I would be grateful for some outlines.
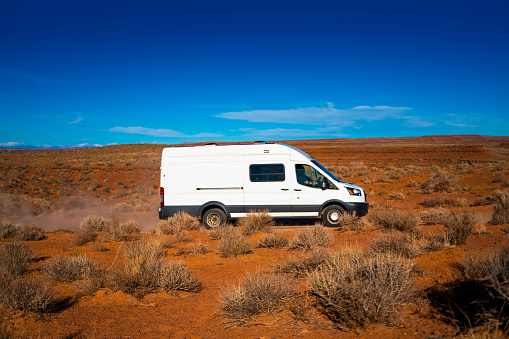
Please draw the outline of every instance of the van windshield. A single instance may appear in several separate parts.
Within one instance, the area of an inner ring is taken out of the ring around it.
[[[316,160],[312,159],[311,162],[321,169],[324,172],[333,179],[339,182],[343,182],[342,181],[338,179],[338,178],[322,165],[318,162]]]

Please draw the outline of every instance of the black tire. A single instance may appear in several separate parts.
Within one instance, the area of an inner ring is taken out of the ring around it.
[[[221,226],[225,224],[227,220],[226,215],[224,211],[218,208],[213,208],[208,210],[203,214],[202,221],[205,227],[209,229],[215,228]]]
[[[325,226],[330,227],[340,227],[341,225],[339,221],[339,217],[346,211],[341,206],[335,205],[330,205],[323,210],[322,215],[322,219]]]

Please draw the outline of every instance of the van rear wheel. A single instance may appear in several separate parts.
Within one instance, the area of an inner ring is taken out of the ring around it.
[[[327,207],[323,211],[322,215],[322,219],[325,226],[330,227],[337,227],[341,226],[340,222],[340,218],[343,213],[345,213],[345,211],[341,206],[335,205],[331,205]]]
[[[221,209],[215,208],[213,208],[208,210],[204,213],[202,218],[204,226],[209,229],[218,227],[225,224],[227,220],[226,219],[226,214]]]

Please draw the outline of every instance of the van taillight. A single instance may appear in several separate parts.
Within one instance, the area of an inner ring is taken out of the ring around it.
[[[164,207],[164,188],[162,187],[160,187],[160,206],[161,208]]]

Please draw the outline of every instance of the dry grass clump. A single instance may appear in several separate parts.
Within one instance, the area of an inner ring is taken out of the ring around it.
[[[364,328],[372,323],[390,323],[398,313],[399,309],[408,301],[412,294],[413,286],[412,272],[413,264],[410,260],[391,253],[363,253],[359,251],[352,252],[346,255],[340,253],[331,256],[319,269],[309,276],[308,281],[319,302],[323,307],[327,315],[343,329],[350,329],[360,327]]]
[[[245,217],[241,218],[237,221],[238,225],[241,229],[243,234],[247,236],[260,232],[264,232],[268,233],[272,231],[272,227],[276,224],[273,219],[268,213],[268,210],[265,210],[257,212],[251,210]]]
[[[175,230],[182,229],[187,231],[196,230],[200,230],[200,223],[197,218],[194,217],[185,212],[179,211],[167,219],[166,221],[160,222],[160,229],[162,234],[174,234]]]
[[[407,234],[401,234],[394,232],[392,233],[380,235],[372,239],[369,245],[370,250],[375,253],[390,253],[400,255],[404,257],[409,259],[414,258],[420,255],[421,253],[419,246],[414,243],[415,238]]]
[[[313,272],[328,259],[329,252],[321,248],[307,253],[306,255],[301,255],[296,257],[292,257],[288,258],[281,262],[277,261],[272,265],[274,273],[280,273],[289,274],[295,277],[305,277]]]
[[[419,204],[425,207],[435,207],[448,206],[461,207],[466,206],[467,203],[465,198],[459,199],[452,199],[444,195],[441,196],[426,198],[420,201]]]
[[[26,241],[36,241],[41,240],[45,238],[44,232],[41,228],[34,224],[27,224],[18,228],[17,233],[16,231],[15,237],[17,240]]]
[[[3,239],[14,238],[17,232],[18,228],[8,220],[4,219],[0,221],[0,239]]]
[[[389,194],[390,197],[397,200],[404,200],[405,198],[405,196],[403,192],[399,192],[400,191],[396,192],[393,192]]]
[[[500,224],[509,224],[509,190],[504,191],[500,192],[496,195],[496,199],[493,206],[494,212],[492,216],[491,223],[495,225]]]
[[[97,238],[98,234],[97,232],[92,229],[94,228],[86,228],[84,229],[80,228],[76,233],[74,239],[74,244],[78,246],[81,246],[89,242],[92,242]]]
[[[426,225],[430,225],[443,224],[445,219],[449,214],[449,212],[446,208],[438,207],[440,208],[429,209],[431,210],[421,212],[420,214],[420,218],[422,222]]]
[[[458,190],[457,177],[446,172],[439,170],[431,175],[429,179],[421,183],[420,189],[415,192],[419,193],[423,193],[427,194],[437,192],[453,192]]]
[[[380,228],[386,230],[397,230],[403,232],[411,233],[415,234],[419,232],[418,225],[419,221],[418,217],[411,213],[401,214],[397,209],[386,206],[382,206],[374,209],[368,214],[368,219],[375,227]]]
[[[424,245],[420,248],[424,251],[428,252],[439,251],[449,247],[449,244],[445,236],[437,234],[432,234],[434,235],[429,235],[424,237]]]
[[[198,220],[194,217],[184,212],[179,211],[167,219],[159,221],[157,226],[161,234],[166,235],[170,234],[175,236],[178,242],[186,240],[187,231],[200,229],[200,224]]]
[[[209,238],[212,240],[219,240],[223,238],[228,234],[233,233],[231,232],[236,232],[232,224],[227,223],[216,227],[208,232],[209,234]]]
[[[289,242],[288,238],[280,234],[276,233],[270,233],[259,239],[257,246],[257,247],[262,248],[282,248],[287,246]]]
[[[67,257],[57,257],[51,258],[45,266],[44,271],[47,277],[54,280],[64,282],[68,282],[85,279],[91,276],[97,268],[96,264],[90,260],[86,255],[77,255],[79,256]]]
[[[111,221],[107,229],[108,237],[114,241],[126,240],[130,237],[135,234],[139,234],[140,230],[135,220],[133,219],[127,220],[120,222],[115,218],[111,220]]]
[[[358,217],[355,211],[352,213],[343,213],[339,218],[339,224],[341,225],[341,229],[346,231],[350,230],[355,231],[360,231],[364,226],[364,224],[362,220],[359,216]]]
[[[20,242],[6,243],[0,247],[0,286],[10,281],[18,278],[24,275],[34,258],[34,254],[28,246]]]
[[[232,228],[232,230],[224,234],[220,241],[219,240],[218,249],[222,257],[228,258],[231,257],[236,257],[239,255],[250,253],[251,249],[251,244],[244,235],[241,234]]]
[[[41,228],[34,224],[27,224],[22,226],[13,224],[6,219],[5,219],[0,222],[0,239],[14,238],[21,241],[34,241],[41,240],[45,238],[44,232]]]
[[[312,229],[307,229],[303,231],[298,232],[294,238],[290,241],[289,245],[289,249],[310,250],[315,249],[319,247],[328,247],[332,244],[333,237],[323,225],[317,222]]]
[[[282,308],[287,300],[295,294],[295,285],[291,280],[283,276],[258,272],[253,274],[247,274],[243,281],[236,285],[230,286],[223,290],[220,300],[222,304],[222,308],[228,317],[243,321],[261,313],[272,312]]]
[[[493,296],[509,302],[509,244],[505,244],[500,248],[486,252],[482,255],[476,254],[471,254],[464,259],[462,266],[464,276],[468,279],[475,279],[481,282],[484,286],[484,287],[496,292]]]
[[[465,244],[468,238],[472,233],[475,221],[475,216],[467,211],[460,213],[452,212],[445,218],[444,222],[444,226],[446,237],[450,244],[455,245],[461,245]]]
[[[191,291],[200,291],[201,285],[183,263],[179,261],[167,261],[163,258],[164,254],[160,243],[141,241],[125,243],[125,263],[123,268],[116,271],[114,275],[114,282],[119,289],[127,293],[137,296],[141,296],[154,291],[174,291],[178,290]]]
[[[50,285],[44,284],[38,281],[26,281],[22,279],[20,280],[15,280],[0,290],[0,303],[4,308],[15,311],[21,311],[24,313],[46,313],[54,311],[60,301],[55,296],[55,290]]]
[[[110,221],[109,219],[98,216],[89,216],[84,218],[81,222],[79,226],[79,229],[91,229],[96,232],[103,231],[107,231],[110,225]]]

